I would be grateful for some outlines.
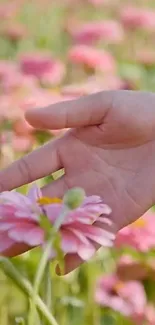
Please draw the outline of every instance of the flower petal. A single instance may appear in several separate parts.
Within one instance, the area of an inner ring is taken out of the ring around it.
[[[16,206],[14,207],[18,207],[17,206],[21,208],[22,207],[26,205],[30,205],[31,202],[30,202],[28,198],[20,193],[12,191],[13,192],[9,191],[11,192],[8,191],[7,191],[0,193],[0,203]]]
[[[72,232],[67,229],[65,229],[61,231],[62,240],[61,241],[62,250],[66,253],[73,253],[77,251],[78,246],[80,242],[80,241]]]
[[[0,236],[0,252],[1,254],[4,253],[15,244],[15,241],[8,237],[7,232],[3,232],[5,233],[1,233]]]
[[[62,210],[62,204],[48,204],[50,205],[45,205],[44,207],[44,211],[45,211],[47,216],[49,220],[53,223],[56,221],[60,214]]]
[[[95,251],[96,251],[94,246],[93,245],[89,243],[89,245],[80,245],[77,252],[80,257],[84,260],[88,260],[89,259],[94,255]]]
[[[33,185],[29,190],[27,196],[33,203],[36,203],[38,199],[42,197],[42,193],[39,187],[35,184],[33,184]]]
[[[19,224],[19,225],[8,231],[9,238],[10,238],[16,241],[17,242],[19,242],[27,244],[30,246],[35,246],[39,245],[43,243],[44,235],[44,233],[42,229],[38,227],[31,224]]]

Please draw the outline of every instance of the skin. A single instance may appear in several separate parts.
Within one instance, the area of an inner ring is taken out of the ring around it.
[[[34,127],[40,129],[51,129],[72,128],[65,135],[60,138],[51,141],[47,144],[20,159],[4,170],[0,171],[0,191],[10,190],[50,174],[64,167],[65,172],[64,176],[43,188],[43,194],[47,196],[62,197],[67,189],[77,186],[83,187],[88,195],[96,194],[101,196],[112,209],[112,213],[110,216],[113,222],[113,231],[117,231],[124,226],[134,221],[146,212],[155,202],[155,179],[154,175],[155,167],[155,94],[149,93],[126,91],[105,91],[80,98],[76,100],[54,104],[48,107],[39,109],[31,110],[26,113],[26,120]],[[74,254],[66,257],[66,273],[77,267],[82,261]],[[13,251],[11,255],[15,255]]]

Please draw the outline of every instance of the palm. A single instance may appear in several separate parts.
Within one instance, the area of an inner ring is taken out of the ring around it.
[[[104,198],[106,203],[110,205],[112,209],[112,218],[118,229],[140,217],[146,210],[150,208],[153,203],[153,193],[152,189],[154,186],[151,171],[151,163],[155,158],[155,141],[145,140],[140,135],[138,130],[130,140],[125,135],[127,131],[122,129],[120,136],[113,134],[111,138],[107,131],[101,127],[90,127],[69,132],[62,142],[60,149],[60,157],[65,171],[65,175],[61,181],[61,186],[62,194],[67,189],[75,186],[79,186],[85,189],[87,194],[97,194]]]

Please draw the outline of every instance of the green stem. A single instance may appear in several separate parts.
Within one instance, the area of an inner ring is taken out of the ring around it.
[[[29,325],[34,325],[35,313],[35,306],[36,296],[38,295],[41,282],[42,282],[43,276],[48,262],[52,246],[53,242],[54,241],[56,232],[58,231],[61,226],[63,220],[65,216],[68,212],[68,209],[65,208],[59,216],[54,225],[54,231],[50,237],[47,242],[41,258],[38,269],[37,270],[34,281],[33,293],[32,302],[32,307],[30,317]]]
[[[46,270],[47,270],[46,274],[45,285],[45,294],[44,298],[45,303],[49,310],[51,310],[51,302],[52,290],[51,281],[50,266],[50,262],[48,262]]]
[[[23,277],[14,266],[8,259],[4,257],[0,257],[0,267],[2,268],[6,275],[7,275],[21,288],[22,288],[25,293],[32,299],[33,295],[33,288],[28,280]],[[48,309],[44,303],[38,295],[35,298],[35,303],[37,307],[40,311],[44,317],[47,321],[49,325],[58,325],[58,324],[51,312]],[[32,324],[34,325],[36,323]]]
[[[50,311],[52,308],[52,290],[51,281],[50,266],[50,262],[48,261],[45,271],[46,276],[44,278],[43,290],[43,294],[42,298],[45,304]],[[47,325],[47,321],[43,318],[42,323],[45,325]]]
[[[35,323],[35,312],[36,298],[38,295],[40,284],[41,284],[45,269],[46,269],[46,265],[47,265],[51,249],[52,244],[52,240],[49,240],[46,245],[44,251],[44,252],[41,258],[39,265],[38,270],[36,273],[35,279],[34,282],[32,298],[32,307],[30,312],[29,325],[34,325]]]

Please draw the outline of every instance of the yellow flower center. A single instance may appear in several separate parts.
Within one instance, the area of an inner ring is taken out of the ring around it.
[[[51,89],[52,93],[59,94],[60,94],[60,87],[56,87]]]
[[[139,219],[135,221],[132,225],[132,226],[138,228],[136,227],[140,228],[144,228],[146,226],[146,222],[143,218],[139,218]]]
[[[123,282],[119,281],[115,284],[114,288],[116,292],[117,291],[121,289],[124,285]]]
[[[54,197],[56,198],[42,197],[36,201],[41,205],[55,204],[55,203],[59,204],[62,203],[62,200],[59,198]]]

